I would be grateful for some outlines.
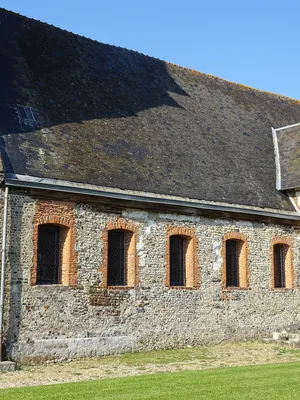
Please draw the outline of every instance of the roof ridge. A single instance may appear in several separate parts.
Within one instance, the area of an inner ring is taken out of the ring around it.
[[[0,6],[0,11],[4,11],[18,16],[28,20],[34,21],[44,25],[50,26],[55,28],[68,33],[77,37],[84,38],[91,41],[107,45],[115,48],[127,50],[165,63],[176,68],[189,72],[195,75],[200,75],[234,85],[241,89],[248,91],[251,90],[263,94],[271,95],[272,97],[276,97],[290,102],[296,104],[300,104],[300,100],[284,95],[276,93],[261,89],[259,89],[246,85],[239,83],[220,77],[207,73],[195,70],[191,68],[182,66],[175,63],[169,62],[153,56],[147,55],[139,51],[134,50],[123,47],[101,42],[95,39],[90,38],[86,36],[78,34],[52,24],[23,15],[11,10],[8,10]]]

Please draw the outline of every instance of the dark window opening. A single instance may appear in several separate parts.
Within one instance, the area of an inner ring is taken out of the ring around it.
[[[107,281],[109,286],[122,286],[126,285],[126,267],[125,246],[125,242],[126,236],[124,231],[118,230],[112,230],[108,232],[108,272]]]
[[[284,288],[285,286],[285,265],[286,255],[288,250],[288,246],[284,244],[275,244],[274,247],[274,287],[277,288]]]
[[[60,227],[53,225],[40,225],[38,228],[38,249],[37,272],[37,279],[36,283],[41,285],[52,284],[56,284],[60,283],[59,280],[60,249]]]
[[[185,242],[184,238],[180,236],[175,235],[170,237],[170,286],[185,286],[185,247]]]
[[[238,287],[239,285],[239,262],[240,244],[238,240],[227,240],[226,243],[226,286],[229,287]]]

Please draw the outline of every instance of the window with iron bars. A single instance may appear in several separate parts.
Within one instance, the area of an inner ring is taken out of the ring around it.
[[[127,284],[126,271],[126,232],[121,230],[112,230],[108,232],[108,260],[107,283],[110,286],[124,286]]]
[[[29,123],[36,123],[36,121],[32,108],[29,106],[27,106],[16,104],[17,110],[20,120],[21,121]]]
[[[275,244],[273,253],[274,255],[274,287],[277,288],[285,288],[286,286],[285,277],[286,261],[286,257],[288,250],[289,246],[285,244]]]
[[[177,235],[170,236],[170,286],[186,286],[186,279],[185,246],[185,238],[181,236]]]
[[[239,287],[239,256],[242,242],[239,240],[233,240],[231,239],[226,241],[226,286],[229,287]]]
[[[36,284],[41,285],[55,284],[59,284],[61,279],[60,274],[60,227],[55,225],[49,225],[40,225],[38,228],[38,247],[37,270],[37,277]]]

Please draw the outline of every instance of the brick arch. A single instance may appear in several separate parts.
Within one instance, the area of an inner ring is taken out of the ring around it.
[[[33,220],[33,261],[31,271],[31,285],[36,285],[37,275],[38,243],[38,230],[40,225],[51,224],[56,225],[61,227],[60,234],[60,257],[61,263],[60,268],[61,284],[72,287],[77,287],[77,252],[75,251],[76,233],[76,223],[73,204],[66,202],[60,202],[39,200],[35,205],[35,212]]]
[[[293,242],[291,238],[287,236],[277,236],[272,239],[271,244],[270,254],[271,260],[271,280],[270,285],[273,290],[275,287],[274,270],[275,272],[274,265],[274,246],[277,244],[283,244],[288,246],[286,257],[285,268],[285,289],[294,289],[294,282],[295,278],[293,264],[293,252],[292,248],[293,246]]]
[[[53,224],[58,225],[69,228],[73,226],[73,222],[71,218],[67,218],[62,216],[56,215],[51,215],[49,216],[45,216],[41,217],[36,220],[38,225],[47,224]]]
[[[166,225],[166,253],[165,258],[166,266],[165,285],[170,287],[170,236],[177,235],[185,237],[187,239],[185,245],[185,254],[186,276],[186,288],[200,288],[200,273],[198,257],[197,250],[198,252],[198,239],[195,233],[194,229],[186,227],[180,226],[174,226]],[[173,288],[181,288],[177,286]]]
[[[99,268],[99,270],[102,274],[102,280],[101,287],[108,287],[108,232],[111,230],[121,230],[125,231],[129,233],[126,248],[127,277],[127,282],[126,286],[122,286],[122,288],[135,288],[138,284],[138,258],[136,246],[137,246],[137,240],[138,226],[133,222],[127,220],[123,218],[119,218],[116,220],[110,221],[108,222],[101,239],[104,242],[102,254],[102,263]]]
[[[222,262],[221,275],[222,289],[228,289],[226,278],[226,244],[227,240],[235,240],[239,241],[240,245],[239,250],[239,284],[238,288],[244,289],[249,287],[249,277],[248,254],[248,246],[247,237],[243,234],[239,232],[229,232],[224,235],[222,242],[221,253]]]

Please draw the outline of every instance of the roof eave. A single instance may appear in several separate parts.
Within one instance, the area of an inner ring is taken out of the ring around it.
[[[214,204],[203,202],[198,202],[194,199],[189,199],[189,201],[174,197],[172,198],[163,195],[155,196],[141,194],[136,192],[131,193],[113,188],[100,189],[87,187],[83,185],[72,182],[26,176],[11,174],[7,174],[4,184],[10,187],[22,188],[52,191],[57,191],[72,194],[76,194],[106,198],[110,198],[116,200],[122,200],[135,202],[177,207],[199,210],[204,210],[213,212],[224,213],[237,214],[245,216],[256,216],[264,218],[273,218],[281,220],[300,221],[300,217],[297,213],[293,213],[273,211],[269,211],[262,209],[249,208],[237,205],[226,205]]]

